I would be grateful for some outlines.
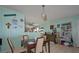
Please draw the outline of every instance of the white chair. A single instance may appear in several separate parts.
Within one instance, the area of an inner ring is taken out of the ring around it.
[[[9,43],[10,51],[8,52],[15,53],[20,53],[27,52],[27,49],[25,48],[15,48],[12,41],[9,39],[7,39],[8,45]]]
[[[43,47],[44,37],[39,37],[41,38],[37,38],[36,50],[36,53],[42,53],[43,51]]]
[[[34,49],[35,51],[36,44],[34,40],[34,42],[30,42],[28,41],[29,39],[28,35],[23,35],[23,44],[24,48],[27,48],[27,52],[30,52],[28,53],[33,52],[30,50]]]
[[[23,35],[22,38],[21,42],[21,46],[26,47],[28,43],[29,36],[27,35]]]
[[[26,41],[29,39],[28,35],[23,35],[23,40],[27,40]]]

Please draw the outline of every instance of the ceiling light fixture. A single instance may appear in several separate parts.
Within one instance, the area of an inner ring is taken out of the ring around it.
[[[45,12],[45,5],[42,5],[42,12],[41,16],[44,21],[48,20],[47,19],[47,16]]]

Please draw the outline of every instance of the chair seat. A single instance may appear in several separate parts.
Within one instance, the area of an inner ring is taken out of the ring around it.
[[[27,47],[29,49],[35,48],[36,47],[36,43],[32,43],[34,44],[28,44]]]
[[[34,44],[36,42],[28,42],[28,44]]]

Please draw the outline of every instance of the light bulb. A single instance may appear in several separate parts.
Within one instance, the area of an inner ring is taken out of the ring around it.
[[[43,13],[42,15],[42,19],[45,20],[47,20],[47,15]]]

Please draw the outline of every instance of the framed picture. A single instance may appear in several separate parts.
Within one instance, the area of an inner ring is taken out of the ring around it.
[[[54,27],[54,25],[50,25],[50,29],[53,29]]]
[[[12,20],[13,25],[17,25],[17,22],[19,22],[15,19]]]
[[[13,28],[17,28],[18,26],[18,20],[17,19],[13,19],[12,22]]]

